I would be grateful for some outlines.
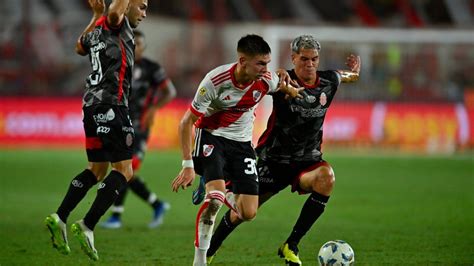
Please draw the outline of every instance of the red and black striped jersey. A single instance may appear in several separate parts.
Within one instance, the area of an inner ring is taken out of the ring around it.
[[[84,35],[81,39],[81,44],[84,50],[88,53],[92,68],[92,71],[86,80],[86,90],[83,99],[83,106],[89,106],[97,104],[106,104],[128,106],[134,57],[134,48],[135,48],[133,31],[130,25],[127,17],[124,17],[122,24],[115,28],[107,24],[107,16],[103,15],[97,22],[94,30]]]
[[[317,83],[313,86],[307,86],[298,79],[293,69],[287,72],[293,80],[297,80],[300,85],[306,88],[300,92],[303,98],[296,98],[289,100],[285,99],[285,95],[280,92],[273,94],[273,109],[267,124],[267,128],[259,139],[256,150],[260,158],[267,160],[283,163],[299,162],[304,161],[319,161],[322,155],[321,148],[323,136],[323,125],[326,113],[331,104],[341,80],[340,74],[335,71],[317,71]]]

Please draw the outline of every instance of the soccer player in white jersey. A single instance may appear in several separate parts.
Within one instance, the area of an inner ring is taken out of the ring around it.
[[[184,115],[179,126],[179,133],[183,158],[181,171],[172,183],[172,189],[176,192],[181,188],[185,189],[190,186],[195,178],[196,173],[206,177],[206,199],[199,209],[196,220],[195,252],[193,265],[206,265],[206,252],[209,247],[216,216],[223,203],[234,210],[242,220],[252,220],[256,215],[258,204],[258,182],[255,152],[251,144],[255,108],[258,102],[268,93],[272,93],[279,90],[287,94],[291,97],[299,97],[298,90],[284,81],[279,85],[279,78],[277,74],[267,70],[267,66],[271,59],[270,55],[271,49],[265,40],[257,35],[248,35],[239,39],[237,47],[238,61],[230,64],[220,66],[210,71],[201,82],[191,105]],[[225,179],[232,181],[232,192],[235,196],[234,200],[226,199]],[[192,145],[192,136],[193,124],[195,128],[194,149]]]

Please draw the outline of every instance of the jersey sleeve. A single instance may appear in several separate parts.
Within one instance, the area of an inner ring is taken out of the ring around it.
[[[88,55],[90,52],[90,41],[92,37],[92,35],[94,31],[93,31],[91,32],[90,32],[81,36],[80,39],[80,43],[82,47],[82,48]]]
[[[210,79],[209,79],[207,75],[206,78],[202,81],[201,82],[193,100],[190,107],[191,112],[198,116],[203,116],[206,111],[210,105],[212,100],[216,97],[215,89]]]
[[[333,82],[337,85],[335,86],[339,86],[340,85],[342,81],[342,77],[340,73],[337,71],[332,71],[333,73]]]
[[[277,91],[278,89],[279,78],[276,72],[269,72],[263,76],[263,80],[269,85],[269,89],[268,93],[273,93]]]

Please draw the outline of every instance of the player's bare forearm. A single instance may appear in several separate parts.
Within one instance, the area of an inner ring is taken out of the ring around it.
[[[349,68],[349,70],[338,70],[338,71],[341,75],[341,82],[346,82],[344,83],[350,82],[354,82],[358,80],[361,66],[361,61],[360,56],[356,56],[351,54],[347,59],[346,64]]]
[[[129,0],[113,0],[109,7],[108,15],[107,19],[109,24],[114,27],[119,26],[123,19],[125,15],[125,13],[129,4]]]
[[[93,15],[91,19],[91,20],[82,33],[78,39],[78,40],[76,44],[76,52],[80,55],[86,55],[87,53],[83,48],[81,42],[82,37],[86,34],[92,31],[95,27],[97,20],[102,16],[105,11],[105,4],[104,0],[89,0],[89,4],[92,11],[93,11]]]
[[[179,128],[179,136],[181,143],[181,145],[183,160],[192,160],[192,131],[194,122],[197,121],[197,116],[196,116],[189,110],[187,110],[180,123]]]
[[[359,73],[354,72],[345,70],[338,70],[341,76],[341,82],[345,83],[354,82],[358,80],[359,78]]]

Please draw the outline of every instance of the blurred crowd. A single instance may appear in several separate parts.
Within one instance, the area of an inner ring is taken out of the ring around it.
[[[328,1],[306,0],[175,0],[171,1],[150,1],[149,17],[171,21],[180,21],[184,26],[176,39],[170,39],[162,48],[162,57],[155,58],[167,69],[171,78],[177,85],[179,97],[192,97],[203,75],[213,67],[233,60],[234,50],[225,48],[222,29],[225,25],[244,25],[251,23],[262,25],[276,24],[310,26],[333,26],[345,28],[360,27],[375,28],[450,29],[474,31],[474,0],[421,0],[417,1],[399,0],[336,0]],[[85,77],[90,70],[89,62],[74,53],[75,40],[87,23],[91,14],[86,0],[5,0],[0,2],[0,96],[78,96],[82,94]],[[371,43],[367,55],[369,64],[363,65],[362,80],[349,89],[340,91],[339,99],[351,100],[416,101],[462,101],[466,91],[474,91],[474,43],[451,43],[447,44],[429,43]],[[326,69],[342,68],[347,54],[354,51],[350,44],[334,42],[322,43],[321,68]],[[289,60],[289,49],[280,49],[281,66],[291,67]],[[212,25],[211,38],[200,35],[199,26],[203,23]],[[289,40],[281,46],[287,47]],[[143,25],[153,22],[148,20]],[[213,49],[208,49],[210,42]]]

